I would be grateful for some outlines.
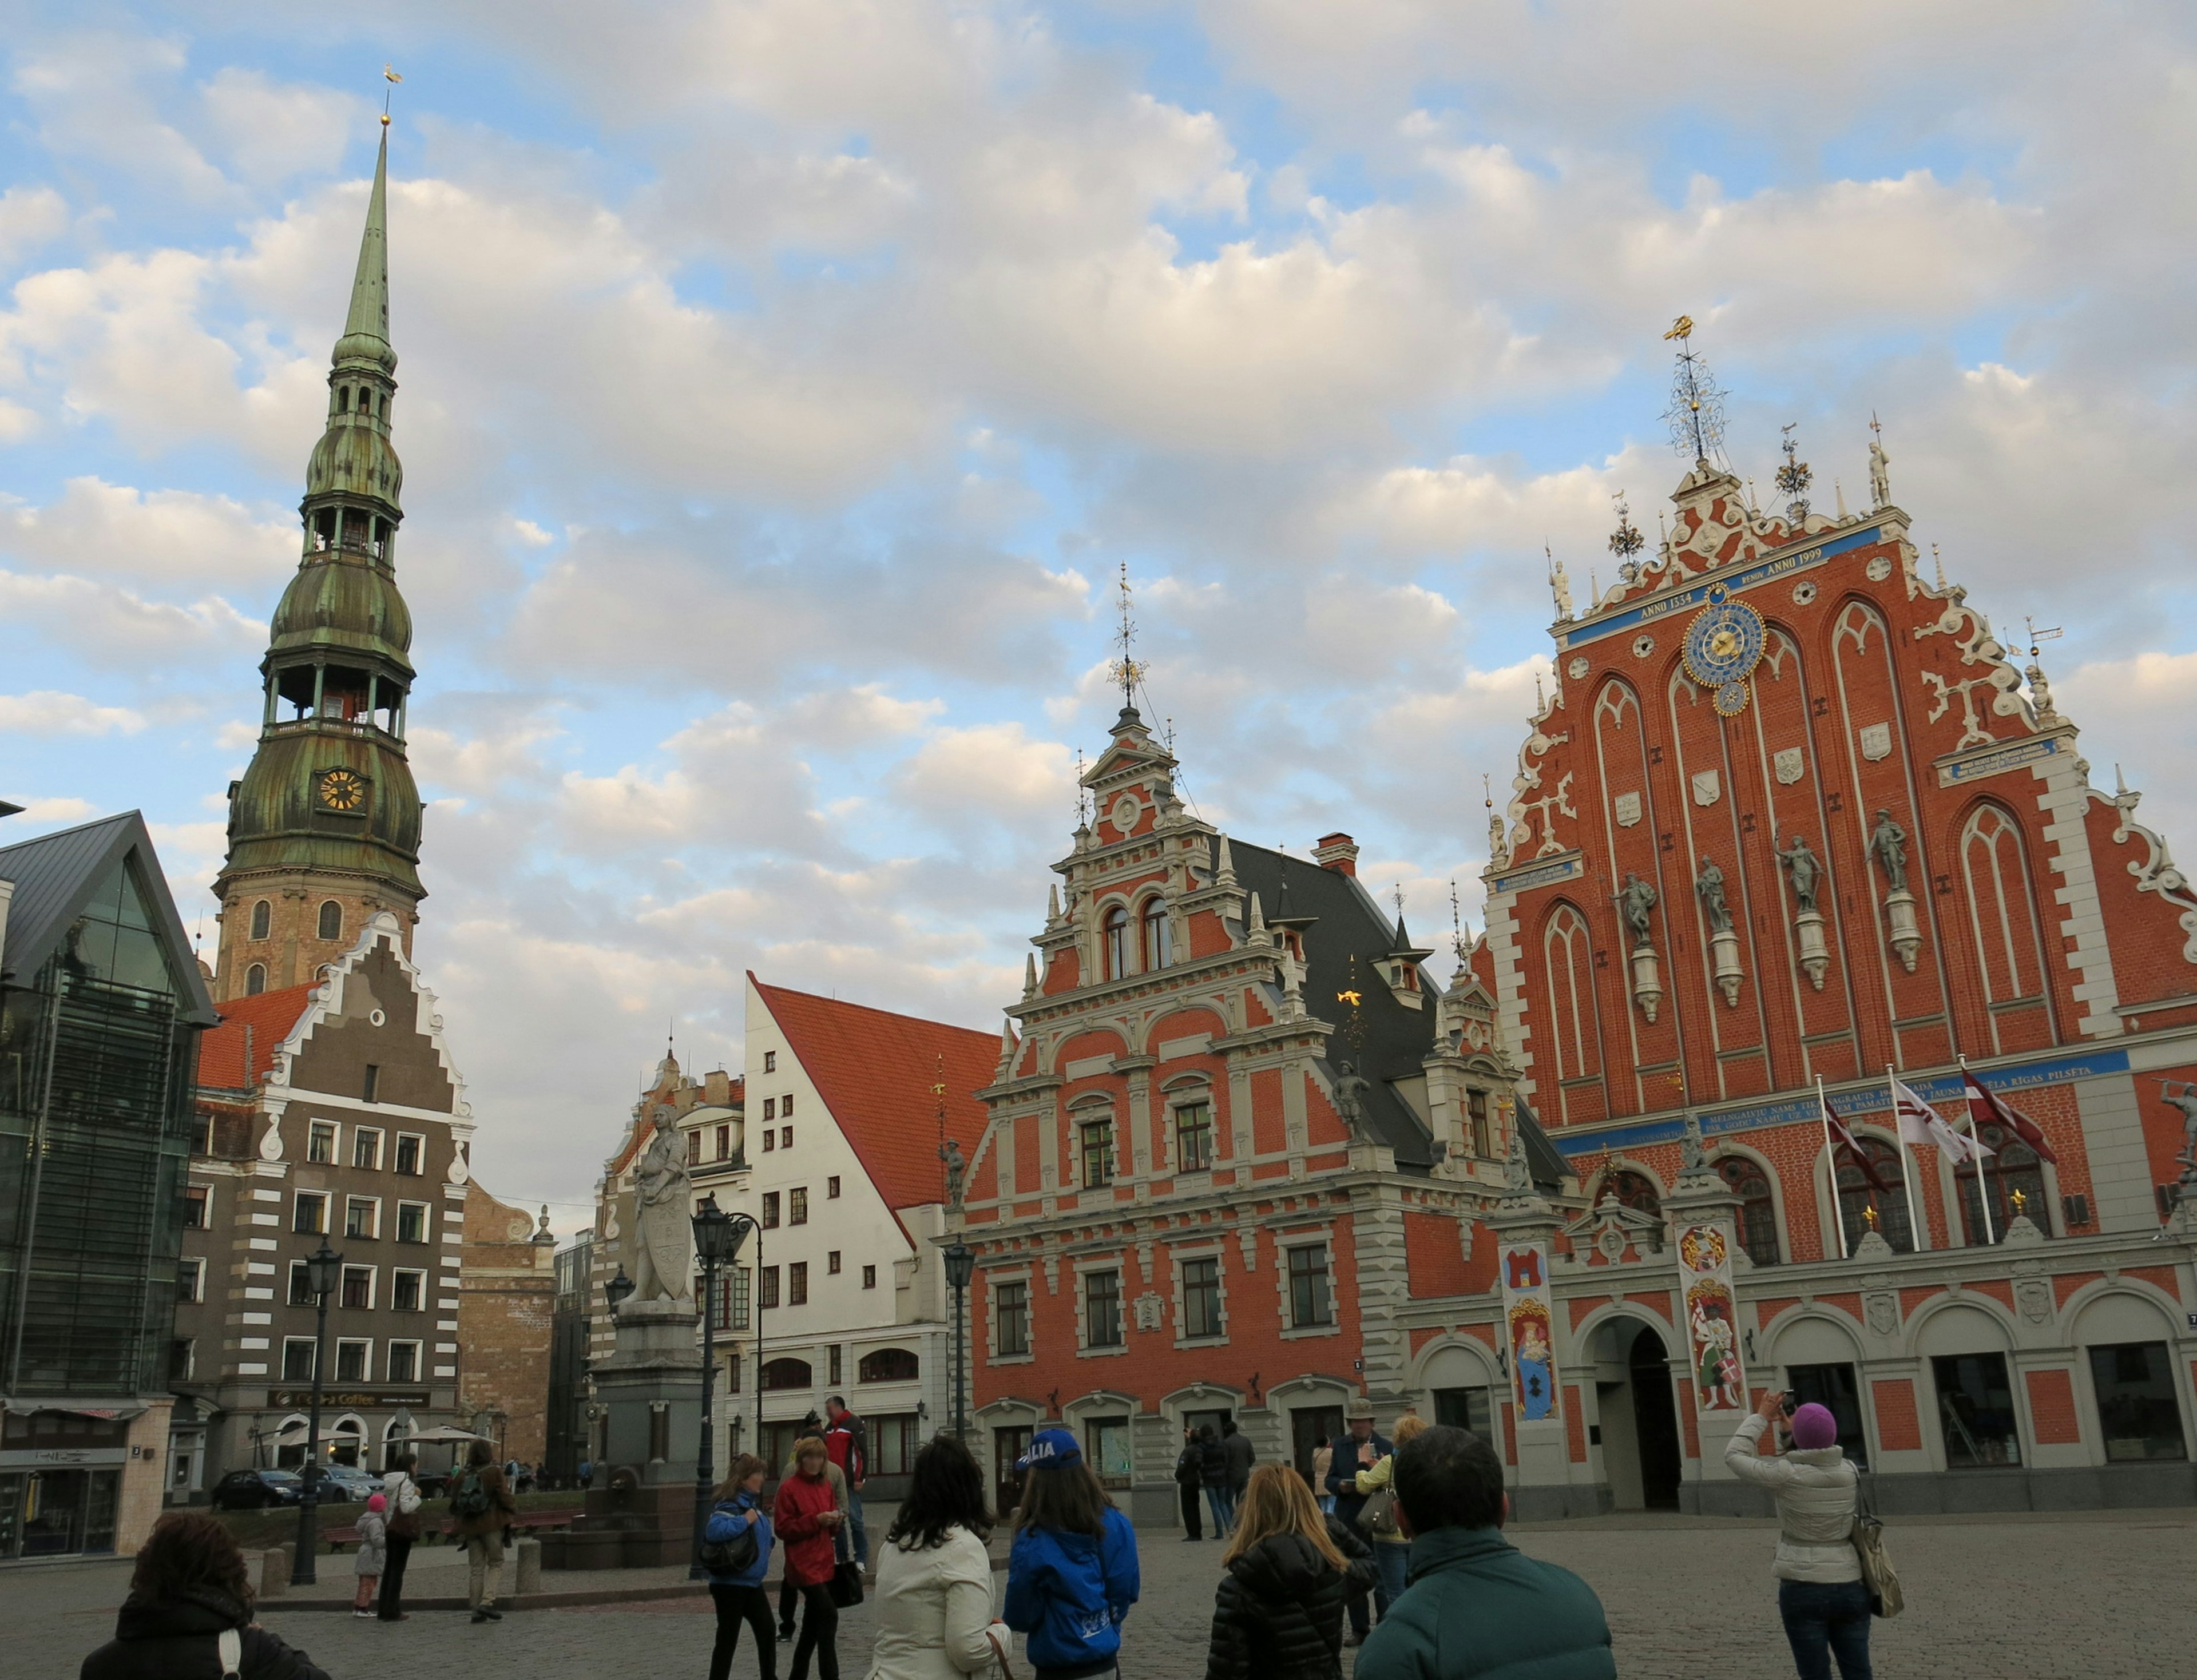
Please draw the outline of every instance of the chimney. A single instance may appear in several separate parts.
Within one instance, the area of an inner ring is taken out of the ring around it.
[[[1322,867],[1333,870],[1345,876],[1355,878],[1359,848],[1348,834],[1337,831],[1321,837],[1316,844],[1313,853],[1314,859]]]
[[[704,1102],[714,1106],[728,1106],[731,1100],[731,1080],[728,1072],[721,1069],[706,1073],[704,1078]]]

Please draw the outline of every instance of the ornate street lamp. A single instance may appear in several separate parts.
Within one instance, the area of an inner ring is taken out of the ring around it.
[[[707,1196],[691,1218],[696,1254],[703,1271],[702,1299],[704,1335],[700,1436],[699,1451],[691,1579],[701,1581],[708,1576],[699,1558],[714,1485],[714,1433],[711,1416],[714,1385],[714,1335],[716,1309],[716,1279],[718,1268],[733,1262],[750,1231],[756,1231],[760,1254],[760,1225],[745,1213],[727,1214],[718,1207],[713,1194]]]
[[[292,1585],[316,1584],[316,1511],[321,1470],[318,1451],[322,1377],[328,1297],[339,1283],[343,1255],[330,1249],[324,1232],[319,1248],[305,1260],[308,1285],[317,1303],[307,1445],[300,1499],[298,1535],[291,1578]]]
[[[954,1293],[954,1414],[955,1439],[965,1441],[965,1390],[966,1382],[965,1323],[965,1295],[973,1276],[975,1257],[972,1250],[958,1238],[945,1249],[944,1259],[948,1281]]]
[[[631,1295],[636,1286],[624,1273],[621,1264],[613,1278],[607,1280],[604,1287],[608,1310],[614,1324],[623,1302]]]

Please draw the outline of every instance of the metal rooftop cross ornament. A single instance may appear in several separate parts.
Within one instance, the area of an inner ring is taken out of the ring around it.
[[[1793,435],[1798,422],[1788,424],[1782,428],[1784,464],[1778,468],[1774,480],[1779,491],[1788,498],[1787,510],[1788,517],[1796,529],[1806,520],[1810,505],[1805,495],[1813,478],[1809,465],[1797,458],[1797,445]]]
[[[1671,403],[1663,415],[1669,427],[1673,448],[1683,455],[1690,449],[1698,466],[1707,466],[1712,454],[1721,454],[1724,424],[1724,392],[1715,383],[1703,358],[1690,348],[1690,335],[1695,327],[1690,317],[1681,315],[1663,336],[1666,340],[1677,339],[1681,346],[1677,356]]]
[[[1145,666],[1131,658],[1131,648],[1136,635],[1133,609],[1133,596],[1125,557],[1120,563],[1117,588],[1120,623],[1116,635],[1118,654],[1109,668],[1111,679],[1122,688],[1125,710],[1133,710],[1135,689],[1145,674]]]

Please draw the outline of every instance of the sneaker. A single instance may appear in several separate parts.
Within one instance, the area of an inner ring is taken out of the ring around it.
[[[354,1611],[354,1617],[359,1619],[375,1619],[375,1613],[372,1609],[362,1608],[356,1608]]]
[[[498,1609],[484,1605],[480,1613],[489,1619],[497,1621],[502,1620],[502,1614]]]
[[[479,1625],[484,1623],[490,1619],[488,1613],[483,1610],[475,1609],[470,1619],[473,1625]]]

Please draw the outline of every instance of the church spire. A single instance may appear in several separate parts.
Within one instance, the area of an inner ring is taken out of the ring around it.
[[[380,367],[385,373],[393,373],[397,359],[390,344],[386,233],[386,183],[388,129],[384,126],[344,334],[336,345],[333,360],[338,366],[354,359]]]

